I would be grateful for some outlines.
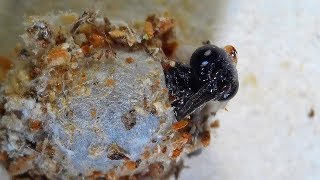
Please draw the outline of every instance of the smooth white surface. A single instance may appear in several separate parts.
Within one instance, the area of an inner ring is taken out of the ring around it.
[[[253,1],[249,0],[238,1],[230,0],[226,6],[224,21],[215,27],[215,38],[214,43],[219,45],[234,44],[238,52],[239,60],[237,65],[240,78],[240,88],[238,94],[227,106],[229,112],[221,111],[216,119],[220,119],[220,126],[210,146],[199,156],[186,163],[190,168],[183,171],[181,179],[216,179],[220,180],[281,179],[296,180],[305,179],[320,179],[320,105],[320,73],[319,69],[320,65],[319,57],[320,45],[320,1],[312,0],[301,1],[297,0],[293,1],[287,0],[282,1],[274,0],[270,1],[262,0]],[[311,107],[315,109],[315,117],[311,119],[307,115]]]

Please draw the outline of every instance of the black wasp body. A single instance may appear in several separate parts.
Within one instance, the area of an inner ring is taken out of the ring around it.
[[[225,101],[231,99],[237,93],[239,84],[237,72],[235,67],[236,61],[236,50],[231,46],[227,46],[223,49],[213,45],[207,44],[195,50],[190,59],[190,66],[183,65],[175,62],[175,66],[168,68],[164,68],[165,78],[166,76],[166,82],[170,95],[170,99],[174,108],[177,120],[179,120],[190,114],[202,105],[211,100],[218,101]]]

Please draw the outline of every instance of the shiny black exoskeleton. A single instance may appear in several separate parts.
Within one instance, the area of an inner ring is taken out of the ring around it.
[[[179,120],[190,114],[195,110],[205,103],[211,100],[220,101],[225,101],[231,99],[237,93],[239,84],[238,81],[237,72],[231,56],[225,50],[213,45],[208,44],[196,49],[192,55],[190,61],[190,67],[178,63],[174,66],[164,71],[166,79],[166,83],[170,93],[172,105],[174,108],[177,120]]]

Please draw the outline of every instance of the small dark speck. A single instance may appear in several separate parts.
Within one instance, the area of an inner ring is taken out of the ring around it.
[[[135,163],[139,164],[143,161],[140,159],[139,159],[135,161],[137,162]]]
[[[137,117],[136,111],[134,109],[132,110],[131,110],[123,115],[121,119],[122,119],[122,123],[123,123],[126,129],[126,130],[130,130],[136,125]]]
[[[28,57],[30,56],[30,53],[28,52],[29,51],[23,48],[22,50],[21,48],[20,55],[23,59],[29,58]]]
[[[98,83],[97,81],[92,84],[95,85],[95,86],[99,84],[99,81]]]
[[[309,119],[310,118],[313,118],[315,116],[315,112],[313,108],[311,108],[308,114]]]
[[[210,40],[206,40],[201,43],[204,45],[206,45],[211,44]]]

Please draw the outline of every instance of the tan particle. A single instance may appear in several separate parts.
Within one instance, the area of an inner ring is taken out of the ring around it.
[[[8,71],[10,70],[12,63],[10,60],[4,57],[0,56],[0,81],[4,80]]]
[[[51,66],[55,66],[68,63],[70,61],[71,57],[70,53],[65,49],[59,46],[54,48],[50,51],[49,52],[47,56],[48,64]]]
[[[16,159],[14,160],[16,161],[11,162],[8,168],[9,171],[11,175],[17,175],[22,174],[26,172],[33,167],[32,165],[32,161],[34,157],[28,157],[22,156],[24,157],[20,157]]]
[[[149,38],[152,38],[154,35],[154,31],[152,23],[148,21],[146,21],[144,25],[144,32],[147,34]]]
[[[178,148],[174,150],[173,149],[172,158],[174,158],[175,159],[180,156],[181,152],[182,152],[182,148]]]
[[[9,157],[8,153],[4,152],[0,152],[0,162],[2,163],[6,163],[9,158]]]
[[[93,46],[93,47],[97,48],[95,47],[101,47],[105,46],[106,42],[105,44],[105,38],[102,36],[98,34],[92,34],[91,36],[90,34],[89,41]]]
[[[81,74],[80,83],[83,84],[87,81],[87,77],[86,73],[83,73]]]
[[[55,100],[55,96],[56,98],[55,93],[56,92],[50,91],[49,94],[49,100],[50,102],[54,102]]]
[[[191,134],[187,132],[183,132],[182,135],[182,136],[185,140],[187,143],[190,139],[191,141],[192,135]]]
[[[133,161],[126,161],[125,163],[125,167],[129,170],[131,171],[136,169],[137,167],[137,163]]]
[[[130,64],[134,62],[135,60],[131,57],[128,58],[127,57],[125,62],[128,64]]]
[[[82,53],[83,51],[84,56],[88,56],[90,53],[90,46],[86,45],[84,45],[81,47]]]
[[[157,162],[150,164],[148,167],[148,173],[146,175],[149,177],[160,177],[161,174],[163,174],[164,170],[163,162]]]
[[[174,130],[178,130],[182,129],[187,126],[189,122],[185,120],[180,120],[182,121],[177,122],[172,125],[172,129]]]
[[[175,67],[176,63],[175,61],[170,61],[169,64],[171,67]]]
[[[76,69],[78,67],[78,63],[77,62],[73,62],[71,65],[71,66],[72,69]]]
[[[115,85],[115,81],[112,79],[106,79],[105,81],[105,85],[108,87],[114,87]]]
[[[232,60],[236,65],[238,60],[237,57],[237,52],[234,46],[230,45],[225,46],[224,48],[227,53],[232,59]]]
[[[210,143],[210,132],[209,131],[205,131],[202,136],[201,138],[201,142],[204,147],[207,147]]]
[[[96,118],[97,116],[97,110],[95,108],[90,110],[92,111],[90,113],[92,118]]]
[[[98,179],[105,176],[104,175],[101,171],[93,171],[91,175],[89,176],[89,180],[94,180]]]
[[[115,172],[113,171],[109,171],[105,176],[105,177],[107,180],[111,179],[115,179]]]
[[[29,125],[29,129],[33,132],[37,132],[41,129],[42,125],[42,122],[38,120],[36,120],[30,119],[28,125]]]
[[[45,148],[46,153],[51,157],[55,155],[55,148],[54,150],[53,146],[49,145],[48,144]]]
[[[66,14],[68,15],[64,15],[60,16],[60,19],[62,23],[67,24],[72,24],[77,20],[77,16],[73,14]]]
[[[161,151],[161,152],[165,154],[167,151],[167,146],[166,146],[162,148]]]
[[[245,75],[242,83],[244,86],[250,86],[250,85],[254,87],[257,87],[258,86],[258,82],[256,77],[255,74],[251,73],[249,73]]]
[[[97,145],[94,145],[90,146],[88,151],[90,156],[95,157],[100,156],[103,152],[103,148],[101,146]]]
[[[220,127],[220,123],[219,120],[216,120],[214,121],[210,124],[211,129],[212,128],[219,128]]]
[[[109,33],[112,38],[119,38],[124,37],[128,34],[126,32],[118,29],[114,30],[109,32]]]
[[[162,114],[163,113],[165,109],[164,110],[164,106],[162,102],[157,102],[153,103],[153,105],[157,113]]]
[[[142,155],[142,159],[146,160],[150,158],[151,155],[149,151],[145,151]]]
[[[88,87],[87,88],[86,87],[83,95],[87,97],[91,95],[92,89]]]
[[[177,138],[174,142],[174,147],[179,147],[180,148],[184,146],[188,141],[190,139],[186,138],[185,138],[181,136],[182,137]]]
[[[172,28],[173,30],[174,25],[174,21],[171,19],[165,18],[167,19],[162,19],[158,25],[159,33],[159,34],[163,34],[171,30]]]

